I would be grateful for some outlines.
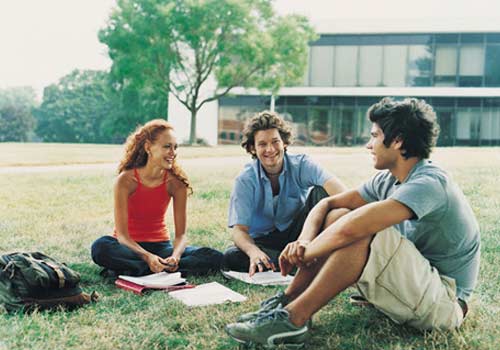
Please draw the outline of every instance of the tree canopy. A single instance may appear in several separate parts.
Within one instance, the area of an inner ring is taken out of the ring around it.
[[[107,73],[100,71],[84,70],[86,71],[74,70],[74,71],[60,79],[58,83],[50,85],[44,89],[43,102],[34,112],[38,122],[37,133],[44,141],[55,142],[83,142],[96,143],[108,141],[106,130],[102,127],[104,122],[114,111],[113,105],[108,83]]]
[[[27,141],[34,136],[33,133],[35,125],[35,120],[32,114],[32,111],[36,104],[35,91],[30,87],[20,87],[18,88],[0,89],[0,142],[11,141]]]
[[[307,61],[308,42],[315,39],[315,34],[304,17],[292,15],[281,17],[274,13],[271,0],[119,0],[116,8],[112,14],[106,27],[99,34],[99,39],[109,47],[109,54],[113,61],[112,73],[122,85],[156,91],[158,98],[167,98],[169,92],[191,112],[190,143],[196,141],[196,114],[205,103],[215,100],[227,94],[235,87],[255,87],[263,91],[274,93],[282,86],[294,84],[302,79]],[[208,92],[201,88],[212,76],[216,82],[216,89]]]

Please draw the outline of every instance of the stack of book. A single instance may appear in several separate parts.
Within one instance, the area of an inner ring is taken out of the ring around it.
[[[119,275],[115,283],[116,286],[125,290],[131,291],[137,294],[142,294],[145,290],[152,289],[171,291],[188,288],[193,288],[194,286],[186,283],[186,279],[182,278],[180,272],[173,273],[161,272],[145,276],[138,277],[123,275]]]

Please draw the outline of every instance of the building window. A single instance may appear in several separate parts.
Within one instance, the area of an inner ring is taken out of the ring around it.
[[[496,87],[500,86],[500,45],[491,44],[486,46],[486,52],[485,83],[486,86],[496,86]]]
[[[334,56],[334,47],[330,46],[311,46],[310,75],[310,85],[312,86],[329,87],[333,86],[333,78]]]
[[[482,82],[484,67],[484,50],[482,45],[463,45],[460,49],[459,74],[459,86],[481,86]]]
[[[431,86],[431,78],[432,57],[432,52],[430,46],[426,45],[410,45],[408,52],[408,86]]]
[[[382,82],[383,52],[382,46],[368,45],[364,46],[359,46],[359,86],[380,86]]]
[[[358,58],[357,60],[358,52],[358,46],[337,46],[335,49],[335,61],[334,78],[334,82],[335,86],[357,86],[357,74]]]
[[[390,45],[384,46],[383,59],[384,57],[383,70],[383,86],[405,86],[406,74],[407,59],[408,47],[404,45]]]
[[[436,48],[435,65],[435,69],[434,86],[456,86],[457,62],[457,45],[439,45]]]

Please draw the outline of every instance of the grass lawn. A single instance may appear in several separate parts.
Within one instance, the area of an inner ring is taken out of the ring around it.
[[[220,275],[189,280],[198,284],[215,280],[247,296],[247,302],[188,309],[159,291],[141,297],[116,288],[99,276],[100,269],[92,263],[89,254],[90,244],[99,236],[113,232],[112,187],[115,174],[111,168],[74,169],[37,172],[35,167],[32,172],[0,173],[0,252],[39,250],[67,263],[82,274],[82,286],[87,293],[95,289],[103,296],[99,302],[72,312],[39,312],[29,315],[0,313],[0,349],[229,349],[238,347],[223,331],[224,325],[234,320],[241,313],[253,310],[260,300],[276,292],[279,287],[257,287],[234,281],[225,281]],[[421,333],[409,328],[395,325],[374,309],[350,307],[347,299],[352,289],[343,293],[315,316],[310,349],[497,349],[500,336],[500,280],[498,267],[500,263],[500,198],[498,188],[500,176],[500,148],[444,148],[436,151],[432,158],[448,170],[464,191],[471,203],[481,227],[482,239],[482,263],[478,287],[470,303],[471,312],[459,331],[447,333],[435,332]],[[192,244],[210,246],[223,250],[231,244],[226,226],[228,201],[233,180],[248,159],[239,147],[216,147],[212,148],[183,148],[180,154],[195,191],[189,202],[189,239]],[[7,144],[0,144],[0,166],[116,162],[121,154],[122,147],[105,145]],[[349,186],[357,186],[374,173],[368,153],[360,148],[321,148],[307,150],[327,169],[338,176]],[[172,222],[170,211],[166,217],[170,226]]]

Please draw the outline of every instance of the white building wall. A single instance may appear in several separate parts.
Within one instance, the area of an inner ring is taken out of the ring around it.
[[[218,101],[213,101],[204,104],[197,114],[197,138],[202,138],[210,145],[217,145],[218,119]],[[184,143],[189,141],[191,118],[190,111],[183,105],[171,94],[169,94],[168,119],[175,127],[179,143]]]

